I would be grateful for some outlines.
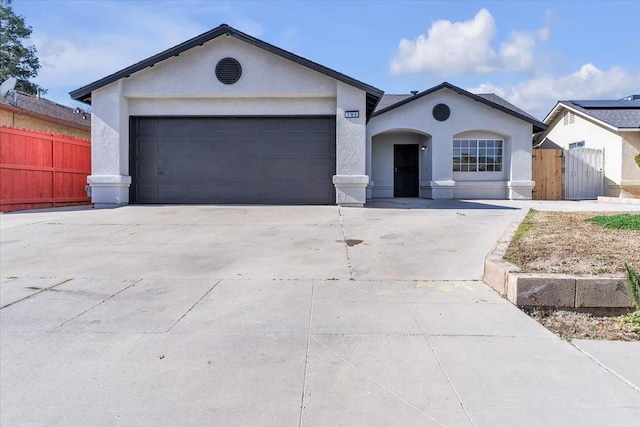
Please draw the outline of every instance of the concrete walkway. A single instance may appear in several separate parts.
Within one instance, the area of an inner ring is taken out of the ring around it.
[[[1,215],[0,358],[0,425],[164,425],[391,426],[633,425],[640,415],[640,375],[628,355],[639,348],[617,344],[618,348],[586,342],[564,343],[480,282],[483,257],[522,208],[604,210],[630,209],[624,206],[589,203],[483,202],[438,202],[423,200],[382,200],[364,209],[340,209],[336,207],[133,206],[112,210],[55,210]]]

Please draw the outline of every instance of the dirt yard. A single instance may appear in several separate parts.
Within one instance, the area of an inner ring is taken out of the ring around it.
[[[624,261],[640,270],[640,230],[606,228],[585,220],[598,215],[613,215],[621,212],[547,212],[531,211],[520,226],[505,256],[507,260],[517,265],[525,272],[559,273],[585,275],[611,275],[625,277]],[[598,315],[589,313],[560,310],[525,309],[527,313],[548,329],[565,339],[597,339],[635,341],[640,341],[640,334],[633,329],[638,327],[637,323],[625,322],[621,315]]]
[[[563,273],[585,275],[611,275],[624,276],[624,261],[640,269],[640,230],[610,229],[585,221],[586,219],[599,215],[612,215],[621,212],[549,212],[531,211],[526,217],[508,249],[505,258],[518,266],[525,272]]]

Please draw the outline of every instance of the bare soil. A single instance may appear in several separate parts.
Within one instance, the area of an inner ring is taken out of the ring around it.
[[[562,273],[584,275],[613,275],[623,277],[625,273],[624,262],[640,268],[640,230],[626,230],[608,229],[584,220],[599,215],[611,215],[621,212],[548,212],[532,211],[524,220],[520,230],[529,229],[520,235],[516,234],[507,251],[505,258],[518,266],[525,272]]]
[[[519,266],[523,272],[535,272],[589,275],[625,276],[624,261],[640,269],[640,230],[628,230],[608,229],[584,220],[599,215],[612,215],[620,212],[549,212],[531,211],[526,217],[511,243],[505,256],[508,261]],[[640,333],[631,331],[631,324],[620,321],[623,316],[561,310],[526,309],[527,313],[548,329],[565,339],[592,339],[640,341]]]
[[[598,315],[590,313],[560,310],[524,309],[524,311],[549,330],[564,339],[584,339],[607,340],[636,341],[640,341],[640,333],[632,331],[632,325],[622,321],[622,316],[606,315]]]

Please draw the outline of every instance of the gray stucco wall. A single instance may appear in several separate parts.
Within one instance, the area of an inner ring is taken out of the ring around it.
[[[365,189],[368,178],[365,174],[365,149],[366,145],[365,116],[365,92],[232,37],[223,36],[97,90],[92,93],[93,117],[92,133],[93,159],[92,174],[88,179],[92,189],[92,199],[97,206],[121,205],[128,203],[128,188],[131,181],[129,174],[129,116],[184,116],[188,115],[211,116],[240,115],[247,116],[336,115],[337,174],[334,178],[338,203],[349,205],[362,205],[365,201]],[[237,83],[230,85],[221,84],[215,76],[215,67],[219,60],[226,57],[233,57],[242,64],[242,76]],[[360,110],[360,119],[344,119],[344,110]]]
[[[371,119],[367,126],[367,137],[368,153],[376,154],[372,147],[385,132],[404,131],[413,131],[431,136],[428,146],[431,155],[429,168],[431,172],[430,181],[421,184],[421,196],[446,199],[455,198],[491,198],[530,199],[534,184],[531,178],[531,161],[532,129],[531,124],[447,89],[442,89]],[[504,142],[505,154],[503,162],[504,173],[453,173],[453,139],[460,135],[479,138],[498,135]],[[447,104],[451,110],[451,116],[445,121],[441,122],[434,119],[432,113],[433,107],[440,103]],[[372,196],[376,194],[376,184],[375,179],[371,191]],[[371,173],[373,162],[368,162],[367,174]]]

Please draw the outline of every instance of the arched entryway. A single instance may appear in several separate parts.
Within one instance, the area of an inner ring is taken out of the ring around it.
[[[372,198],[411,197],[424,197],[422,189],[431,179],[431,154],[429,147],[431,140],[430,135],[411,130],[400,129],[383,132],[372,137],[371,143],[371,157],[370,186]]]

